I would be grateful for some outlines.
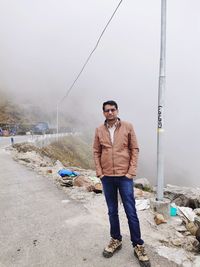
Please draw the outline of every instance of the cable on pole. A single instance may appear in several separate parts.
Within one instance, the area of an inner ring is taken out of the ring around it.
[[[66,97],[68,97],[69,94],[72,89],[77,81],[84,70],[90,59],[97,48],[106,30],[114,16],[120,6],[123,1],[124,0],[120,0],[118,4],[110,18],[107,23],[100,35],[93,49],[86,60],[82,67],[80,71],[71,85],[67,91],[66,95],[58,102],[58,104],[62,103]]]

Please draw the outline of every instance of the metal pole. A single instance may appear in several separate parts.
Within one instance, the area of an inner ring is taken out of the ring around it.
[[[158,100],[158,121],[157,142],[157,200],[161,201],[163,200],[164,180],[164,144],[163,140],[164,130],[164,107],[165,101],[164,96],[166,84],[166,75],[165,77],[166,69],[166,60],[165,62],[166,54],[166,0],[161,0],[161,37],[160,58],[160,62],[159,79]]]
[[[58,142],[58,138],[59,128],[58,130],[59,126],[59,115],[58,106],[58,102],[57,104],[57,140]]]

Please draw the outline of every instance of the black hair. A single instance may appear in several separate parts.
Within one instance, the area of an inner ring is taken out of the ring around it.
[[[108,105],[115,106],[116,109],[118,109],[118,106],[116,102],[112,100],[109,100],[103,103],[103,108],[102,106],[104,112],[104,110],[105,106]]]

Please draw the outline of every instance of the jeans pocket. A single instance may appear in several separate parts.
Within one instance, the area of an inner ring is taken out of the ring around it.
[[[131,178],[130,178],[126,176],[124,176],[125,178],[129,180],[133,180],[132,176]]]

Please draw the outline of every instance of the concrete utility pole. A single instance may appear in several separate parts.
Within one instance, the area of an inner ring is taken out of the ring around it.
[[[57,122],[56,125],[57,123],[56,129],[57,127],[57,142],[58,140],[59,126],[59,116],[58,103],[57,104]]]
[[[160,64],[159,79],[158,100],[158,121],[157,142],[157,200],[161,201],[163,200],[164,180],[164,142],[163,138],[164,132],[164,104],[165,96],[164,96],[166,84],[166,75],[165,77],[166,69],[166,16],[166,0],[161,0],[161,36],[160,57]]]

